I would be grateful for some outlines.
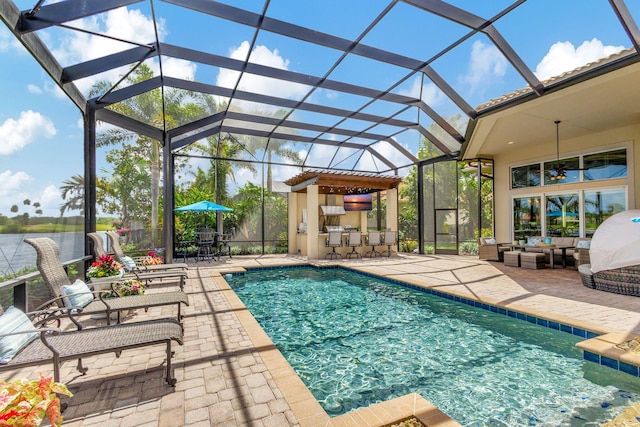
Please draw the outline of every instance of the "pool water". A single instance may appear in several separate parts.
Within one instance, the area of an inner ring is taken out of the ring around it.
[[[449,300],[340,268],[322,269],[306,267],[254,271],[227,279],[234,290],[330,416],[334,416],[414,392],[418,393],[461,424],[472,426],[597,426],[614,418],[626,407],[640,401],[640,379],[584,360],[581,351],[574,345],[583,338]]]

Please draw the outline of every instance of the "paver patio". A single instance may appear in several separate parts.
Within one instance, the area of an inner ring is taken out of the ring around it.
[[[190,299],[190,306],[184,311],[185,345],[175,347],[175,372],[178,383],[174,389],[164,383],[164,347],[160,346],[126,351],[118,358],[109,353],[83,360],[89,368],[87,375],[78,375],[74,363],[64,363],[61,372],[62,379],[74,394],[64,414],[67,426],[258,426],[383,425],[391,420],[393,411],[415,412],[439,426],[458,424],[442,419],[437,410],[415,394],[379,407],[332,419],[328,417],[227,285],[220,273],[233,268],[305,263],[301,257],[275,256],[235,257],[218,262],[192,264],[185,289]],[[332,262],[372,273],[433,287],[448,292],[530,313],[560,317],[577,325],[592,325],[595,330],[616,330],[640,334],[640,298],[605,293],[584,287],[575,268],[547,270],[525,270],[463,256],[401,255],[396,257]],[[4,373],[3,378],[9,380],[24,377],[35,379],[39,374],[52,375],[48,365]],[[133,321],[150,317],[173,316],[172,307],[157,307],[145,312],[140,310],[126,320]],[[159,292],[165,284],[151,287],[150,292]]]

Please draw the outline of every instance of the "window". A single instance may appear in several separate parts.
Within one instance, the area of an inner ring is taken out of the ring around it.
[[[604,220],[613,215],[627,209],[626,204],[626,193],[624,189],[610,189],[612,190],[592,191],[584,191],[584,198],[585,220],[585,237],[591,237],[597,228]]]
[[[580,234],[580,210],[578,193],[572,193],[568,194],[561,194],[547,195],[545,199],[546,205],[546,232],[545,236],[552,237],[578,237]]]
[[[514,226],[514,240],[526,239],[528,237],[541,235],[540,220],[540,202],[541,200],[539,196],[530,197],[515,198],[513,202]]]
[[[579,157],[572,157],[570,158],[556,160],[544,163],[544,185],[548,185],[579,182],[580,180],[580,172]],[[555,179],[557,175],[552,172],[550,173],[558,164],[564,168],[565,172],[565,179]],[[552,176],[555,178],[552,180]]]
[[[626,149],[617,150],[601,153],[586,155],[584,157],[584,169],[585,167],[584,178],[585,181],[618,178],[623,178],[627,176],[627,168]]]
[[[512,180],[511,185],[512,189],[541,186],[541,176],[539,172],[543,171],[545,186],[566,183],[575,183],[581,181],[580,170],[580,161],[582,156],[584,175],[582,181],[591,181],[627,177],[627,159],[626,148],[606,152],[591,154],[544,162],[541,170],[541,164],[533,164],[511,168],[511,174]],[[565,179],[556,179],[556,174],[550,171],[557,167],[558,163],[565,168]]]
[[[512,188],[519,188],[541,186],[540,173],[540,164],[533,164],[524,166],[512,168]]]

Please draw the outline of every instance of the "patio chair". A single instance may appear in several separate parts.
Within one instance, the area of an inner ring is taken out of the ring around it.
[[[366,252],[365,255],[371,257],[382,256],[382,252],[376,250],[376,247],[380,247],[384,244],[381,238],[381,234],[378,230],[373,232],[368,232],[366,240],[368,246],[371,246],[371,250]]]
[[[391,254],[391,247],[393,246],[397,246],[398,242],[397,237],[397,232],[393,231],[385,231],[384,234],[384,238],[383,242],[386,247],[387,245],[388,250],[382,253],[382,254],[386,253],[389,258]]]
[[[14,307],[9,307],[0,318],[0,340],[4,344],[0,364],[0,371],[18,369],[23,367],[42,365],[50,363],[53,365],[54,381],[60,382],[60,366],[64,361],[77,359],[77,370],[84,375],[88,369],[82,365],[82,358],[100,354],[115,353],[118,358],[123,350],[162,344],[166,345],[166,382],[173,387],[177,381],[173,373],[172,362],[172,340],[183,345],[183,331],[180,323],[172,319],[159,319],[91,328],[63,331],[57,328],[45,327],[46,321],[36,320],[42,318],[51,319],[50,313],[36,312],[26,314]],[[77,324],[70,309],[55,309],[59,318],[68,317]]]
[[[338,258],[342,258],[342,255],[336,251],[336,247],[343,247],[342,235],[342,231],[330,231],[328,237],[326,240],[326,246],[332,248],[332,251],[326,254],[325,257],[331,259]]]
[[[136,263],[136,268],[141,271],[150,270],[158,271],[175,270],[181,270],[185,271],[188,270],[188,264],[184,263],[159,264],[146,266],[141,264],[136,258],[132,258]],[[110,231],[106,233],[109,239],[115,255],[116,259],[121,262],[125,255],[120,245],[119,235],[116,232]],[[99,234],[95,233],[87,233],[89,234],[98,236],[102,240]]]
[[[82,308],[82,313],[86,315],[99,314],[106,314],[107,323],[110,324],[111,313],[117,313],[117,320],[120,324],[121,311],[141,308],[147,310],[149,307],[171,305],[177,305],[177,319],[181,321],[181,304],[189,305],[188,296],[182,291],[165,291],[112,298],[103,298],[110,291],[94,291],[91,298],[87,298],[86,304]],[[59,259],[59,247],[52,239],[44,237],[23,240],[36,249],[37,257],[36,263],[39,271],[53,298],[44,305],[49,306],[54,304],[60,307],[64,306],[69,300],[64,287],[73,287],[74,283],[70,280]]]
[[[503,261],[503,256],[504,252],[511,250],[511,245],[504,243],[497,243],[495,238],[481,237],[479,240],[478,252],[480,260],[499,261]]]
[[[353,249],[346,255],[349,259],[354,256],[357,258],[361,258],[360,253],[356,251],[356,247],[362,247],[362,233],[358,231],[350,231],[348,235],[346,244]]]
[[[217,254],[213,250],[215,245],[216,239],[216,234],[213,230],[209,229],[204,229],[197,232],[197,241],[196,243],[198,248],[196,258],[196,262],[203,261],[207,258],[210,262]]]
[[[231,260],[232,256],[230,244],[232,240],[232,233],[225,233],[219,235],[217,239],[217,255],[219,260],[222,255],[228,255]]]
[[[118,241],[117,246],[117,251],[115,251],[116,246],[113,245],[114,238],[107,232],[108,237],[111,241],[114,248],[114,256],[119,262],[123,264],[125,271],[125,278],[134,278],[144,281],[148,283],[156,279],[170,279],[179,280],[180,289],[183,290],[185,281],[188,275],[186,264],[177,263],[175,269],[173,264],[165,264],[149,266],[138,265],[131,257],[124,256]],[[97,233],[87,233],[87,236],[91,238],[94,243],[94,251],[96,258],[103,255],[107,254],[104,249],[102,237]],[[119,239],[117,233],[115,233],[115,239]],[[155,267],[159,267],[156,271]]]

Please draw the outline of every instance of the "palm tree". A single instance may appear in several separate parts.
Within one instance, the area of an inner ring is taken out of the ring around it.
[[[169,129],[187,121],[195,115],[199,108],[192,103],[185,103],[188,94],[184,91],[170,90],[165,90],[164,103],[160,89],[155,89],[135,97],[110,106],[111,109],[124,115],[156,126],[162,129]],[[150,219],[152,234],[158,229],[160,189],[161,163],[161,142],[120,128],[112,128],[98,135],[97,147],[121,144],[126,141],[135,140],[137,148],[130,153],[134,155],[141,155],[148,163],[150,178],[150,201],[151,208]],[[141,64],[126,80],[127,84],[135,84],[153,78],[153,71],[145,64]],[[111,83],[103,81],[95,84],[90,91],[91,96],[96,96],[104,93],[112,87]]]
[[[65,202],[60,206],[60,215],[63,216],[65,211],[76,210],[80,210],[80,215],[84,215],[84,177],[80,175],[73,175],[70,179],[63,181],[63,184],[60,188],[62,197]]]

